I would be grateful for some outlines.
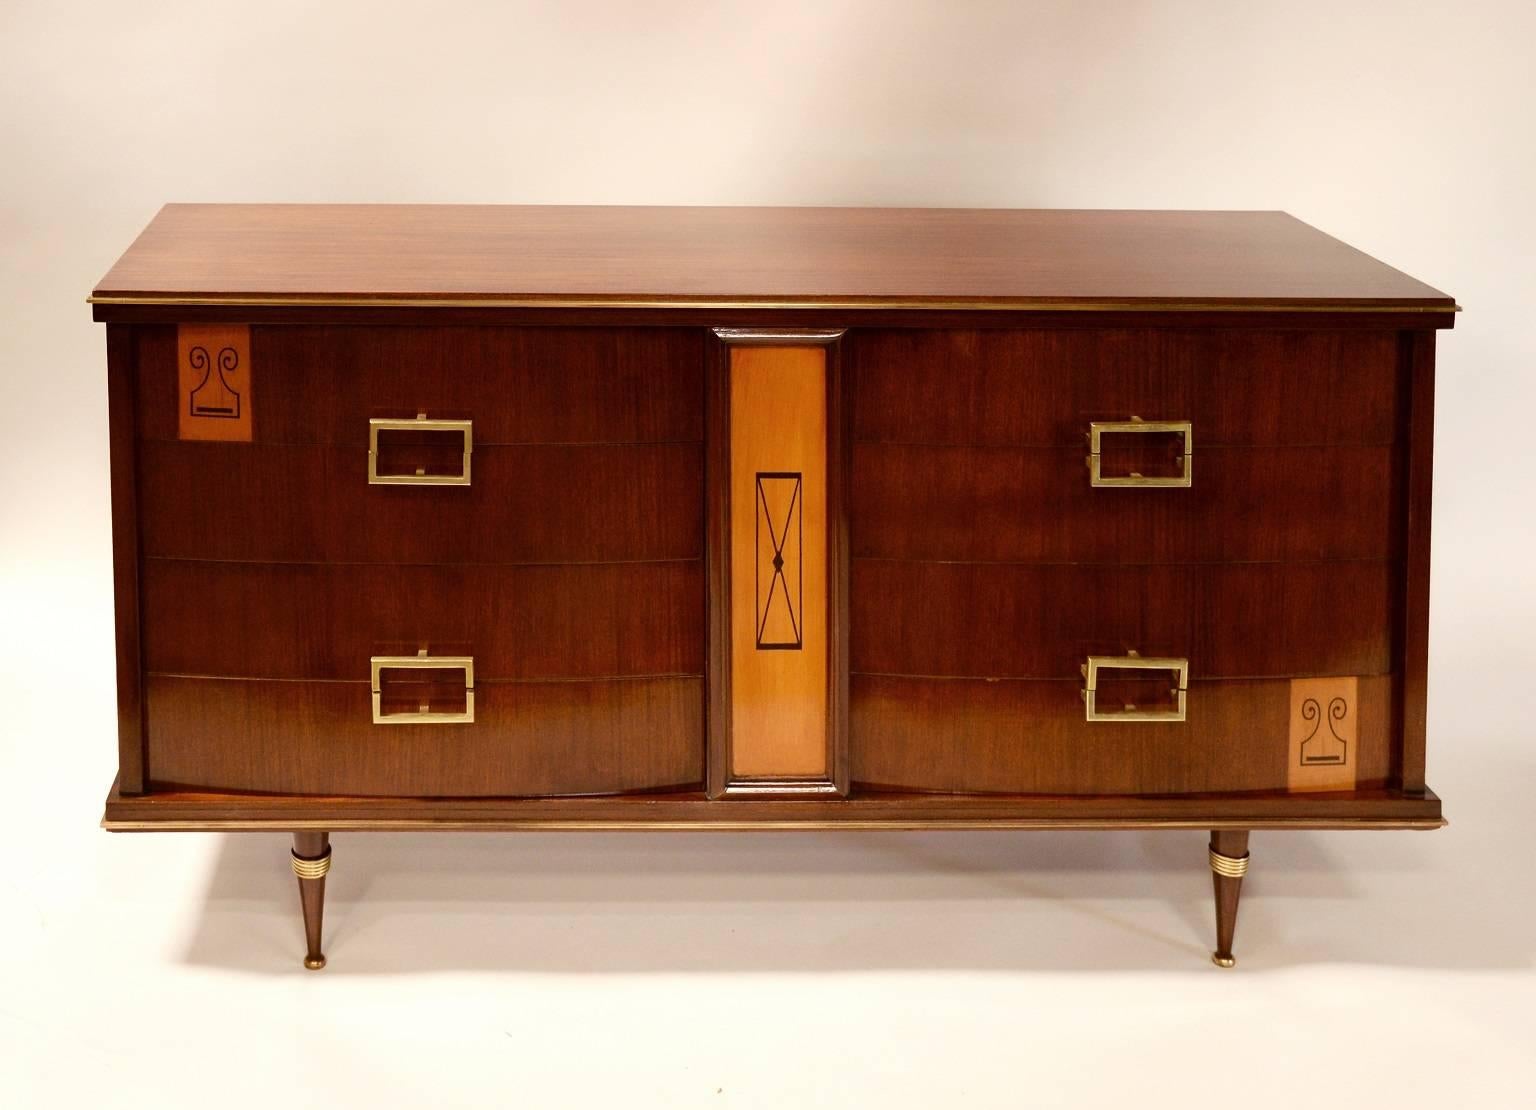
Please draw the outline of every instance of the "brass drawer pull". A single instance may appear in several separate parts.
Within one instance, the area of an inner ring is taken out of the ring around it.
[[[439,724],[472,723],[474,719],[474,665],[472,657],[429,656],[424,651],[415,656],[371,656],[371,684],[373,724]],[[465,687],[465,703],[463,712],[434,712],[424,706],[417,712],[383,713],[381,672],[386,669],[437,670],[459,670],[463,672]]]
[[[1187,421],[1146,421],[1134,416],[1131,420],[1122,422],[1090,422],[1089,427],[1089,452],[1088,460],[1092,487],[1190,487],[1192,483],[1192,424]],[[1104,476],[1101,472],[1102,437],[1107,435],[1148,433],[1178,434],[1182,437],[1181,472],[1174,476],[1148,477],[1137,473],[1121,476]]]
[[[1189,666],[1188,658],[1144,657],[1133,651],[1124,656],[1090,656],[1081,668],[1086,684],[1082,693],[1085,704],[1085,719],[1090,722],[1185,722]],[[1100,672],[1104,670],[1168,671],[1174,676],[1175,685],[1171,692],[1175,695],[1174,706],[1163,709],[1147,709],[1129,705],[1117,710],[1101,711],[1096,703]]]
[[[372,485],[471,485],[472,420],[429,419],[422,412],[413,419],[369,419],[368,483]],[[381,474],[378,469],[379,435],[380,431],[429,432],[456,433],[462,435],[462,468],[459,474],[426,474],[423,468],[418,468],[415,473]]]

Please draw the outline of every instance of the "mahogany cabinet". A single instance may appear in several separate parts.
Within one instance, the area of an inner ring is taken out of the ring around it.
[[[321,909],[334,829],[1206,827],[1217,898],[1217,963],[1227,967],[1251,829],[1438,828],[1442,808],[1424,780],[1434,333],[1455,321],[1452,299],[1280,213],[168,205],[93,291],[94,318],[107,323],[120,767],[103,822],[110,829],[291,831],[312,968],[321,966]]]

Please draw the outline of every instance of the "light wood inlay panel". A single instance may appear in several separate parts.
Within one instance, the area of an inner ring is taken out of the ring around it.
[[[1357,784],[1362,708],[1358,677],[1349,676],[1292,680],[1290,687],[1288,788],[1292,790],[1350,790]]]
[[[177,328],[178,361],[177,424],[179,440],[246,442],[252,441],[253,409],[250,328],[244,325],[198,325]]]
[[[824,347],[738,346],[730,350],[731,771],[741,777],[809,777],[827,774],[829,688],[827,546],[827,365]]]

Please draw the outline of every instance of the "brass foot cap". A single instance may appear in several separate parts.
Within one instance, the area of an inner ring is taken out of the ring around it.
[[[318,970],[323,969],[326,965],[326,957],[323,955],[313,957],[306,957],[303,962],[305,968],[311,970]]]
[[[1231,968],[1235,966],[1235,957],[1230,956],[1223,956],[1218,953],[1212,953],[1212,961],[1216,966],[1224,968]]]

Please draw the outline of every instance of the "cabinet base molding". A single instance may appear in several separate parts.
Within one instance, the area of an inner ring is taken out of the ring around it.
[[[1297,795],[1144,797],[1046,796],[991,797],[926,794],[854,793],[844,798],[734,798],[714,801],[703,794],[541,799],[424,799],[197,793],[162,790],[140,795],[123,794],[114,783],[101,824],[108,831],[416,831],[657,830],[750,831],[840,829],[1312,829],[1437,829],[1446,825],[1439,797],[1429,790],[1417,797],[1385,789]]]

